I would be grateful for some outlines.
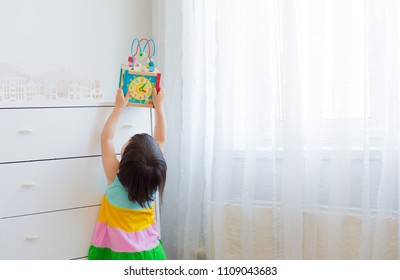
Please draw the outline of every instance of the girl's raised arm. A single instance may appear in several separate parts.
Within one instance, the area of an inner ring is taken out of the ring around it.
[[[115,106],[112,112],[108,118],[103,128],[101,136],[101,147],[103,168],[105,172],[107,180],[109,186],[115,179],[119,166],[119,162],[116,156],[113,140],[115,132],[116,125],[121,114],[124,109],[128,103],[130,93],[128,92],[124,98],[121,87],[117,90]]]

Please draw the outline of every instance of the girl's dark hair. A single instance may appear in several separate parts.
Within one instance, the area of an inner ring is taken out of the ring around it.
[[[138,202],[143,207],[154,199],[154,193],[158,190],[161,198],[162,196],[166,180],[167,165],[162,152],[157,142],[149,135],[144,133],[134,135],[129,141],[123,152],[119,167],[118,177],[123,186],[127,189],[129,200]]]

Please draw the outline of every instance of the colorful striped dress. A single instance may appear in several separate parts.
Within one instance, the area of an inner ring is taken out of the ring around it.
[[[88,256],[88,260],[135,259],[141,260],[162,259],[167,259],[159,236],[159,230],[155,218],[155,202],[149,203],[148,208],[143,208],[136,202],[129,201],[127,191],[121,183],[117,176],[113,183],[107,189],[102,201],[98,218]]]

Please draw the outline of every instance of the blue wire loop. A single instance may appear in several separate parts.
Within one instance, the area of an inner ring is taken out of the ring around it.
[[[140,49],[140,53],[142,53],[142,52],[139,39],[137,38],[136,38],[132,41],[131,48],[131,52],[132,58],[133,60],[134,56],[136,56],[138,48]],[[135,43],[136,41],[137,43],[136,53],[134,55],[133,51]]]
[[[131,46],[132,64],[132,70],[134,70],[135,58],[139,50],[139,55],[142,60],[145,56],[143,55],[146,50],[147,47],[148,49],[149,69],[149,71],[153,72],[154,70],[154,62],[152,62],[152,58],[155,56],[156,52],[156,45],[153,39],[141,38],[143,39],[134,38],[132,42]],[[146,41],[146,43],[142,49],[141,43],[142,41]],[[150,42],[153,46],[153,50],[151,55],[151,47]],[[135,47],[135,43],[137,44],[135,53],[134,54]]]
[[[153,39],[148,39],[150,40],[146,40],[146,44],[144,46],[143,51],[145,51],[148,46],[149,48],[149,58],[151,61],[152,57],[154,57],[156,51],[156,47],[155,43]],[[150,55],[150,48],[151,50],[149,43],[152,42],[153,44],[153,53],[154,54]]]
[[[132,60],[137,54],[139,50],[139,55],[140,55],[147,50],[145,49],[147,48],[149,49],[149,53],[148,56],[150,60],[155,56],[156,52],[156,45],[153,39],[151,39],[147,40],[146,38],[143,38],[140,40],[138,38],[134,38],[131,45],[131,50]],[[142,50],[142,48],[141,43],[139,42],[144,39],[147,41]],[[151,53],[150,55],[151,48],[149,43],[152,43],[153,47],[152,55]],[[136,41],[137,45],[135,53],[133,53],[135,44]]]

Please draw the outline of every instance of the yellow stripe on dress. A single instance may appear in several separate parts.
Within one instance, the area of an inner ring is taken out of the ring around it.
[[[108,224],[109,227],[118,228],[126,232],[136,232],[147,228],[155,223],[154,212],[155,204],[148,208],[137,210],[123,208],[113,205],[107,200],[106,196],[103,196],[102,203],[103,207],[100,207],[100,212],[98,218],[98,222],[102,222]]]

